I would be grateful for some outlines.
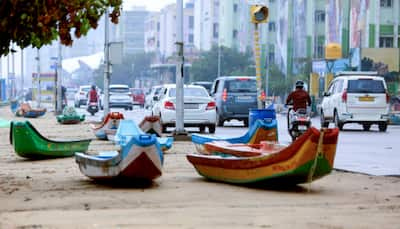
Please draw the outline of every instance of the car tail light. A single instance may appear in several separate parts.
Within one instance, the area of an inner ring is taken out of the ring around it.
[[[85,93],[84,92],[80,92],[80,95],[85,95]]]
[[[171,110],[175,110],[174,103],[169,101],[165,101],[164,104],[164,108],[167,109]]]
[[[227,99],[227,96],[228,98],[226,87],[223,91],[222,95],[222,99],[225,103]]]
[[[386,103],[389,104],[390,100],[390,96],[388,92],[386,90]]]
[[[216,108],[216,103],[213,101],[212,101],[208,103],[206,109],[207,110],[211,110]]]
[[[342,92],[342,102],[346,103],[347,101],[347,90],[344,90],[343,94]]]

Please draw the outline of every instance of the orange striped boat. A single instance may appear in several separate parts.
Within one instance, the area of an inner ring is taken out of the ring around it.
[[[222,146],[217,150],[208,153],[210,155],[202,154],[188,154],[187,158],[193,165],[199,174],[209,179],[223,182],[239,184],[278,182],[284,184],[293,184],[308,183],[329,174],[332,170],[335,156],[339,130],[337,128],[331,129],[323,129],[320,131],[312,127],[297,139],[290,145],[286,147],[278,146],[269,150],[256,152],[249,154],[249,151],[236,149],[224,150]]]

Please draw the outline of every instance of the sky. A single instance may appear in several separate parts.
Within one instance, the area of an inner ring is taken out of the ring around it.
[[[158,11],[164,7],[165,6],[172,3],[176,3],[176,0],[125,0],[123,1],[124,7],[123,5],[124,9],[128,10],[134,6],[145,6],[147,10],[152,11]],[[186,2],[186,0],[183,1]]]

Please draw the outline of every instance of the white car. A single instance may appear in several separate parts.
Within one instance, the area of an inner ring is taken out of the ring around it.
[[[153,86],[149,92],[149,93],[146,94],[145,99],[145,109],[152,108],[155,102],[154,100],[154,96],[158,96],[161,89],[162,89],[162,85],[156,85],[158,86]]]
[[[215,133],[216,123],[216,103],[209,95],[206,89],[202,86],[188,85],[184,85],[184,127],[199,127],[200,132],[204,132],[207,126],[209,133]],[[174,127],[176,120],[176,84],[171,84],[169,85],[165,85],[161,90],[159,98],[153,107],[153,114],[160,116],[163,132],[165,132],[167,127]]]
[[[111,108],[115,107],[119,108],[123,108],[126,110],[131,110],[133,109],[133,105],[132,98],[130,94],[130,90],[128,86],[129,85],[119,84],[114,84],[109,86],[109,95],[110,93],[109,102],[109,107]]]
[[[76,107],[80,107],[82,105],[87,105],[87,95],[91,88],[91,86],[89,85],[82,85],[84,86],[80,86],[78,90],[75,94],[74,99],[74,106]]]
[[[345,123],[357,123],[362,125],[365,131],[369,130],[372,124],[377,124],[380,131],[384,132],[387,128],[389,108],[389,96],[384,78],[373,72],[341,72],[330,84],[328,90],[324,95],[320,110],[321,118],[321,126],[327,127],[330,122],[334,122],[336,127],[342,130]]]

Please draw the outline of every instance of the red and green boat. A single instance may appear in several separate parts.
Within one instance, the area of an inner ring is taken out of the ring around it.
[[[211,152],[194,154],[188,154],[187,158],[193,165],[199,174],[209,179],[223,182],[239,184],[266,183],[266,184],[275,182],[288,185],[307,183],[323,177],[327,175],[332,171],[335,156],[339,130],[337,129],[322,129],[321,131],[311,126],[311,128],[290,145],[286,147],[281,146],[255,149],[243,148],[225,145],[215,146]],[[210,146],[204,148],[210,150]]]
[[[33,125],[29,121],[25,121],[21,122],[13,121],[10,126],[10,142],[14,147],[15,153],[22,157],[34,159],[50,158],[54,158],[74,156],[75,152],[86,152],[92,139],[80,140],[59,140],[51,140],[41,135]]]

